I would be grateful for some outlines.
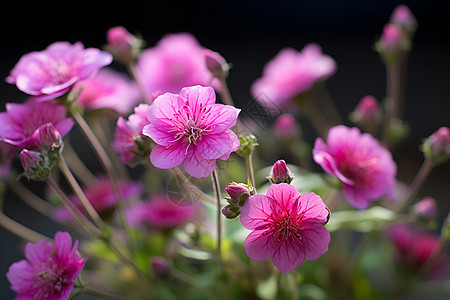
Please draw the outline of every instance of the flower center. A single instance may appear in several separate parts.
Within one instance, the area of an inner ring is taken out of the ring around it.
[[[49,260],[41,266],[37,266],[40,270],[33,275],[33,279],[36,281],[33,286],[34,288],[38,288],[34,296],[37,299],[45,299],[52,295],[61,291],[64,285],[68,283],[66,276],[64,276],[64,272],[59,268],[52,258],[49,258]]]
[[[271,223],[270,229],[265,233],[273,235],[274,239],[278,241],[287,240],[292,240],[296,241],[300,243],[302,238],[300,232],[304,229],[302,225],[303,214],[299,214],[295,211],[291,211],[281,208],[273,210],[269,218],[265,220]]]

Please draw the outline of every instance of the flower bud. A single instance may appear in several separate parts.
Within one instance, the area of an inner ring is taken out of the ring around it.
[[[287,166],[284,160],[278,160],[273,166],[270,176],[267,178],[269,179],[271,183],[276,184],[282,183],[286,183],[290,184],[292,182],[293,178],[293,177],[290,170]]]
[[[214,77],[219,79],[228,77],[229,66],[224,58],[217,52],[207,49],[203,49],[207,68]]]
[[[226,198],[230,204],[238,205],[242,206],[245,202],[245,201],[250,195],[250,191],[248,187],[246,185],[242,184],[235,184],[235,183],[230,185],[225,188],[225,192],[230,196]]]
[[[371,95],[367,95],[362,98],[352,113],[350,117],[354,123],[361,124],[378,123],[381,119],[382,113],[380,104],[375,97]]]
[[[150,257],[150,262],[151,268],[153,272],[156,276],[160,278],[164,278],[168,276],[170,273],[170,267],[168,262],[165,258],[157,256],[154,256]]]
[[[413,212],[419,216],[427,218],[432,218],[436,216],[437,212],[436,201],[434,198],[430,197],[425,197],[416,204],[413,208]]]
[[[442,163],[446,161],[450,156],[450,131],[448,127],[442,127],[439,129],[429,137],[425,140],[422,146],[422,150],[427,158],[431,160],[435,163]]]
[[[292,114],[286,113],[285,113],[281,115],[275,120],[273,128],[274,132],[277,137],[285,139],[289,139],[294,138],[297,134],[299,130],[295,119]]]
[[[379,40],[375,45],[376,50],[378,51],[386,63],[392,63],[398,61],[401,56],[406,52],[410,50],[410,40],[406,37],[401,28],[397,25],[388,23],[384,26],[383,31]]]
[[[54,126],[52,123],[48,123],[43,125],[38,128],[39,136],[39,140],[40,146],[42,150],[47,151],[57,148],[60,148],[62,144],[62,138],[59,132]]]
[[[245,136],[240,135],[239,137],[240,145],[236,152],[239,155],[243,157],[248,157],[253,152],[254,148],[258,145],[256,137],[254,135],[250,134],[251,135]]]
[[[25,176],[31,179],[36,181],[45,180],[50,174],[50,168],[48,164],[46,159],[42,155],[40,152],[32,151],[27,149],[23,149],[19,154],[20,160],[25,172]]]
[[[143,42],[135,36],[128,32],[125,28],[120,26],[110,28],[107,32],[107,41],[108,43],[107,48],[113,55],[116,59],[122,62],[130,62],[132,58],[136,57],[139,52]]]
[[[408,7],[404,5],[398,5],[394,10],[390,18],[390,22],[399,26],[409,35],[410,35],[414,34],[417,28],[417,21],[416,19]]]
[[[229,219],[233,219],[239,216],[240,214],[240,207],[236,206],[233,205],[233,204],[229,204],[222,209],[222,213],[225,217]]]

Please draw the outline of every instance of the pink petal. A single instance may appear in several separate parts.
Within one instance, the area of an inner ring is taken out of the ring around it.
[[[305,221],[309,219],[313,220],[321,225],[325,224],[329,213],[322,199],[313,192],[302,195],[300,202],[300,206],[299,209],[304,213],[304,217]]]
[[[54,246],[56,249],[57,256],[63,259],[70,253],[72,245],[72,239],[69,233],[67,232],[57,232],[54,237]]]
[[[169,146],[171,142],[175,141],[176,140],[175,135],[174,133],[170,133],[170,129],[168,132],[167,127],[165,127],[157,126],[153,124],[149,124],[143,127],[142,134],[147,136],[151,138],[155,143],[160,145],[163,146]]]
[[[188,101],[189,105],[193,111],[194,114],[197,115],[199,114],[200,106],[205,107],[206,105],[210,105],[215,104],[216,99],[215,90],[211,87],[203,87],[199,85],[188,87],[182,88],[179,94],[180,98],[183,102]]]
[[[274,253],[274,249],[273,247],[274,243],[272,235],[264,235],[264,230],[255,230],[248,235],[244,243],[244,245],[247,256],[256,261],[261,261],[270,258]]]
[[[48,258],[52,256],[52,251],[53,247],[52,243],[48,242],[48,241],[44,239],[35,244],[31,243],[27,243],[25,247],[25,256],[30,262],[30,263],[39,265],[40,264],[45,263],[48,259]]]
[[[231,153],[236,151],[239,147],[240,146],[240,142],[238,137],[233,131],[229,130],[226,131],[231,138],[232,140],[232,146],[229,152],[225,154],[221,157],[219,157],[219,159],[224,160],[228,160],[230,156]]]
[[[153,165],[158,168],[163,169],[169,169],[177,166],[182,163],[186,156],[186,144],[174,144],[168,147],[157,145],[153,148],[150,155],[150,159]]]
[[[236,123],[237,118],[241,110],[229,105],[217,104],[210,107],[211,110],[208,118],[204,124],[212,126],[214,128],[209,132],[212,134],[224,132],[234,126]]]
[[[189,148],[185,158],[182,164],[187,173],[194,177],[198,178],[205,177],[211,174],[215,168],[216,164],[216,159],[206,159],[200,154],[198,150],[191,146]]]
[[[230,153],[230,149],[233,145],[233,141],[230,135],[226,132],[223,132],[219,134],[212,134],[204,135],[198,143],[196,148],[204,158],[209,159],[217,159],[223,156],[228,153]]]
[[[287,240],[281,243],[280,247],[274,252],[272,259],[273,264],[283,273],[286,274],[297,267],[303,262],[305,258],[305,254],[299,244],[295,242]]]
[[[183,100],[175,94],[170,93],[166,93],[157,97],[149,108],[147,113],[147,117],[148,121],[156,126],[162,126],[162,128],[167,128],[172,126],[172,122],[171,119],[173,119],[175,114],[177,114],[179,110],[184,104]]]
[[[265,221],[271,215],[272,209],[276,204],[275,200],[269,197],[264,195],[257,195],[250,196],[246,201],[241,210],[240,220],[242,225],[246,228],[251,230],[256,229],[260,229],[269,226]]]
[[[305,229],[301,231],[302,240],[302,252],[307,260],[313,260],[317,259],[326,252],[327,252],[331,237],[327,229],[321,224],[313,224],[309,222],[304,222]]]
[[[278,184],[272,184],[269,188],[268,193],[267,191],[267,196],[272,198],[279,203],[281,207],[287,210],[291,210],[293,205],[301,196],[300,192],[291,185],[284,183]]]
[[[32,278],[34,273],[34,269],[28,261],[24,260],[21,260],[15,263],[10,266],[8,271],[6,275],[11,284],[11,289],[17,292],[21,291],[23,292],[31,289],[35,282]]]

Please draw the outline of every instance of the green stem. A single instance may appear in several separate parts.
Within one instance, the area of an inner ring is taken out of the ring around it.
[[[0,212],[0,226],[4,227],[7,230],[16,235],[24,240],[34,243],[36,243],[43,239],[49,239],[49,238],[15,221],[8,217],[2,212]]]
[[[113,300],[123,300],[127,299],[127,298],[120,296],[115,295],[102,291],[98,290],[88,286],[84,286],[82,289],[83,293],[91,295],[102,299]]]
[[[118,199],[118,206],[117,204],[119,218],[122,225],[126,232],[128,233],[132,232],[125,217],[124,208],[125,208],[125,204],[120,192],[118,183],[118,179],[116,173],[114,169],[111,161],[109,157],[94,133],[84,119],[75,108],[72,104],[69,107],[69,111],[72,116],[90,143],[100,161],[104,168],[109,178],[110,182],[112,186],[117,199]]]
[[[228,86],[226,82],[226,78],[224,77],[222,77],[218,80],[220,80],[220,92],[221,98],[224,104],[234,106],[234,102],[232,99]]]
[[[386,88],[386,93],[385,114],[384,125],[382,139],[382,144],[389,145],[389,128],[391,124],[393,119],[397,118],[399,113],[399,106],[401,91],[401,76],[400,67],[399,63],[390,63],[386,65],[386,81],[387,79]]]
[[[222,251],[221,246],[222,224],[222,216],[221,209],[222,211],[221,202],[221,196],[220,185],[217,172],[214,170],[211,175],[216,198],[217,202],[216,204],[217,206],[216,214],[217,220],[217,256],[218,264],[220,269],[223,270]]]
[[[245,159],[247,171],[248,177],[251,184],[255,191],[256,193],[256,188],[255,181],[253,164],[252,159],[253,155],[251,152]]]
[[[63,153],[64,157],[67,158],[67,162],[69,162],[70,169],[72,170],[78,179],[83,184],[88,187],[95,183],[96,179],[95,175],[88,169],[73,148],[70,144],[66,142],[64,146]]]
[[[88,214],[99,228],[101,228],[105,225],[103,221],[87,197],[78,183],[76,179],[70,170],[62,154],[61,150],[58,156],[58,163],[61,171],[65,177],[75,193],[80,200],[84,208]]]

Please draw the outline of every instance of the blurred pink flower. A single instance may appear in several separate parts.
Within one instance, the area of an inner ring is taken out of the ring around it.
[[[269,108],[283,104],[301,93],[310,89],[317,81],[321,81],[327,79],[335,73],[337,68],[336,62],[329,55],[324,55],[319,45],[315,44],[308,44],[299,53],[296,49],[288,48],[282,49],[274,58],[265,65],[262,78],[255,81],[251,87],[251,92],[254,98],[262,105]],[[259,96],[262,94],[266,95],[263,97]]]
[[[341,124],[330,129],[327,140],[327,146],[321,138],[316,139],[313,151],[313,158],[326,172],[339,178],[344,184],[343,191],[346,198],[349,203],[356,208],[363,209],[368,207],[370,201],[376,200],[385,195],[393,197],[395,193],[395,187],[396,165],[390,152],[379,144],[379,142],[370,135],[366,133],[362,134],[357,128],[349,128]]]
[[[96,181],[89,187],[83,189],[84,193],[95,209],[101,216],[105,217],[112,213],[117,205],[118,201],[112,186],[108,178],[104,177],[98,177]],[[138,182],[119,182],[119,190],[124,201],[127,201],[133,198],[141,196],[142,188]],[[70,211],[64,206],[60,206],[54,210],[54,218],[59,221],[63,222],[73,220],[74,217]],[[78,211],[83,211],[82,205],[77,196],[70,196],[73,205],[80,210]]]
[[[192,218],[198,208],[197,205],[182,204],[182,199],[174,198],[175,196],[171,195],[170,197],[166,195],[153,195],[148,201],[135,203],[127,209],[126,214],[128,220],[130,224],[138,228],[146,227],[148,226],[160,229],[171,229],[183,224]]]
[[[286,183],[290,184],[294,178],[290,170],[287,166],[285,161],[283,160],[279,160],[274,163],[274,164],[271,170],[271,174],[267,177],[271,183],[276,184],[282,183]]]
[[[178,93],[183,87],[196,85],[211,86],[217,89],[220,87],[219,81],[213,77],[206,67],[205,57],[203,52],[204,48],[199,44],[195,37],[188,33],[166,34],[157,44],[155,47],[144,50],[139,57],[137,68],[142,86],[146,89],[148,98],[154,93],[158,92],[163,94],[167,92],[174,93]]]
[[[405,29],[409,34],[414,33],[418,26],[417,21],[415,17],[412,13],[410,9],[405,5],[398,5],[394,10],[390,18],[390,22],[399,26]]]
[[[36,96],[42,101],[56,98],[64,94],[69,91],[70,87],[78,81],[86,79],[92,76],[101,68],[112,63],[112,57],[109,53],[93,48],[84,49],[83,43],[79,42],[72,45],[67,42],[57,42],[52,44],[42,51],[29,53],[22,56],[7,78],[7,83],[16,84],[18,89],[30,95]]]
[[[75,92],[80,88],[82,89],[80,94],[76,101],[82,107],[87,110],[91,110],[104,108],[108,108],[114,110],[120,114],[126,114],[130,112],[133,106],[139,102],[141,98],[136,83],[129,78],[127,76],[112,69],[105,68],[100,70],[97,74],[90,78],[76,83],[71,91]]]
[[[305,259],[310,260],[318,259],[323,254],[328,251],[328,247],[330,240],[330,235],[324,225],[327,221],[329,211],[320,197],[313,193],[302,194],[291,185],[284,183],[271,185],[266,195],[254,195],[249,197],[241,210],[241,222],[244,227],[252,231],[245,240],[244,245],[247,254],[252,260],[261,261],[271,257],[274,264],[282,273],[286,274],[301,264]]]
[[[157,145],[152,149],[150,160],[155,167],[162,169],[169,169],[182,164],[187,173],[197,178],[208,176],[214,170],[217,159],[227,160],[232,152],[237,150],[239,146],[239,141],[235,133],[229,129],[235,125],[240,110],[228,105],[215,104],[216,96],[213,88],[209,87],[194,86],[183,88],[178,95],[169,93],[159,96],[149,108],[147,117],[150,123],[144,127],[143,134],[149,136]]]
[[[83,268],[85,263],[85,259],[81,259],[77,251],[78,241],[75,241],[72,248],[72,239],[69,233],[65,232],[56,232],[53,242],[42,240],[35,244],[28,243],[25,248],[25,254],[26,260],[22,260],[11,265],[6,275],[11,284],[11,289],[18,293],[15,299],[33,299],[64,300],[68,299],[74,286],[74,282]]]
[[[437,204],[436,200],[432,197],[425,197],[414,205],[413,208],[413,212],[417,215],[421,217],[430,218],[436,217],[437,213]]]
[[[118,117],[113,144],[112,145],[113,150],[120,154],[123,161],[130,166],[134,166],[145,158],[147,158],[150,153],[150,144],[144,140],[146,139],[150,142],[149,138],[142,134],[143,127],[149,124],[147,117],[147,112],[150,106],[147,104],[140,104],[134,108],[134,113],[129,116],[127,121],[122,117]]]
[[[395,246],[398,262],[402,265],[417,270],[423,266],[441,250],[442,243],[438,236],[433,235],[429,233],[417,232],[411,228],[405,225],[396,225],[389,232],[389,236]],[[438,260],[438,257],[434,258]]]
[[[403,33],[401,29],[398,25],[392,24],[386,24],[383,29],[382,36],[381,34],[380,41],[380,45],[385,52],[389,54],[395,53],[399,51],[402,46],[403,40]]]
[[[298,138],[297,134],[299,134],[299,129],[297,125],[296,121],[294,117],[291,113],[283,113],[276,119],[273,125],[273,130],[277,138],[286,139],[293,139]]]
[[[64,137],[71,129],[74,123],[71,118],[66,118],[66,108],[53,102],[38,103],[34,101],[30,101],[24,104],[6,103],[6,112],[0,113],[0,140],[19,147],[26,148],[40,148],[41,142],[41,129],[50,124],[58,131],[61,137]]]

